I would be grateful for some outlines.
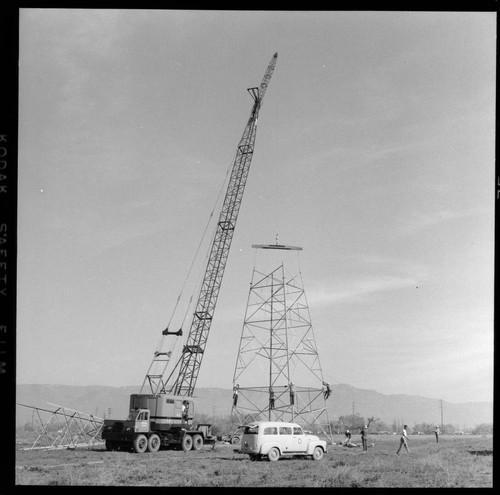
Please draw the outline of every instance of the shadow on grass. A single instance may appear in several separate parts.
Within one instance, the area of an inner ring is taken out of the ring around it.
[[[467,452],[473,455],[477,455],[486,456],[493,455],[493,450],[472,450]]]

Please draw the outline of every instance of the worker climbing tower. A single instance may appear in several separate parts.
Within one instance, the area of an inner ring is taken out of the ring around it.
[[[254,265],[233,380],[233,397],[232,412],[243,425],[257,420],[290,421],[297,422],[307,429],[323,432],[331,440],[332,432],[328,416],[327,401],[331,393],[330,385],[324,381],[300,269],[293,275],[286,266],[283,258],[303,248],[276,244],[274,245],[252,245],[256,249],[278,251],[282,261],[269,271],[258,270]]]

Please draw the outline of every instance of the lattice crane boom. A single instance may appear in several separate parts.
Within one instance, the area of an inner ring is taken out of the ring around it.
[[[187,339],[178,362],[165,382],[161,379],[161,388],[160,393],[167,393],[180,396],[192,396],[200,369],[218,297],[239,212],[253,154],[256,135],[258,115],[269,83],[277,61],[277,53],[275,53],[269,64],[259,87],[247,89],[254,100],[250,116],[238,146],[221,211],[218,220],[203,279],[191,323]],[[150,384],[154,381],[150,378]]]

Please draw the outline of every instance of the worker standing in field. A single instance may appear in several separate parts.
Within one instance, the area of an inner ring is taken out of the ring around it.
[[[436,426],[435,430],[434,431],[435,436],[436,440],[436,443],[440,442],[439,441],[439,436],[440,432],[439,430],[439,426]]]
[[[364,425],[360,432],[361,436],[363,452],[367,452],[368,438],[368,430],[367,425]]]
[[[400,444],[398,449],[396,453],[396,455],[399,455],[399,453],[402,447],[404,446],[408,454],[409,453],[410,453],[408,446],[407,426],[408,425],[404,425],[402,432],[402,434],[400,440]]]
[[[344,444],[347,446],[349,446],[351,442],[351,434],[349,430],[350,429],[346,429],[345,436]]]

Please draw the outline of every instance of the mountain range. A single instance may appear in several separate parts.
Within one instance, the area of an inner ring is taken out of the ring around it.
[[[402,394],[385,395],[373,390],[358,389],[346,384],[331,385],[332,395],[327,401],[330,421],[354,413],[365,418],[375,417],[390,425],[395,421],[412,425],[420,423],[441,424],[451,424],[461,429],[467,429],[483,423],[493,424],[493,402],[476,402],[454,403],[425,397]],[[139,392],[140,386],[115,387],[94,385],[86,386],[52,385],[39,384],[16,384],[16,425],[21,426],[32,419],[33,409],[19,405],[36,407],[52,411],[55,405],[101,417],[123,419],[128,415],[129,395]],[[220,388],[198,388],[195,395],[196,412],[210,416],[229,416],[231,412],[232,398],[232,390]]]

